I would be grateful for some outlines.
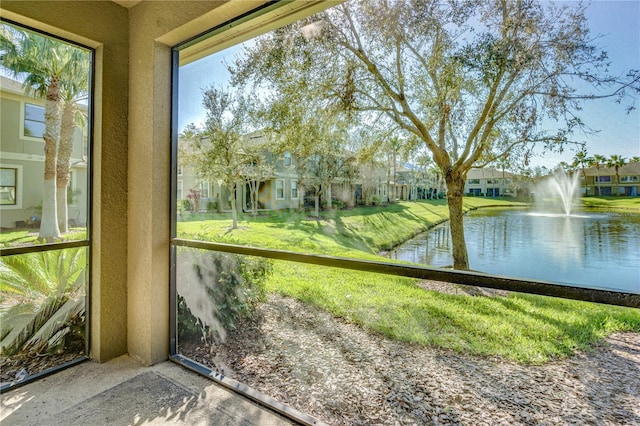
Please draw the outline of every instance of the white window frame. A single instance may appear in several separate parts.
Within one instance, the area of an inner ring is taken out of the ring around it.
[[[13,210],[22,209],[23,189],[24,185],[23,180],[23,165],[7,164],[2,163],[0,166],[1,168],[16,169],[16,188],[15,192],[16,202],[15,204],[0,204],[0,210]]]
[[[30,136],[25,134],[25,123],[26,117],[25,110],[27,104],[42,108],[44,109],[45,107],[44,105],[36,104],[38,103],[22,101],[20,111],[20,139],[44,142],[43,137],[38,137]]]
[[[201,181],[199,187],[201,198],[210,198],[210,185],[209,181]],[[206,192],[206,197],[205,194],[205,190]]]
[[[291,199],[298,199],[299,196],[298,193],[297,181],[295,180],[291,180]],[[294,192],[295,190],[295,194],[294,196]]]
[[[285,198],[285,180],[283,179],[276,179],[275,190],[275,199],[278,200],[284,200]],[[280,198],[278,195],[278,189],[279,184],[281,184],[282,195]]]
[[[182,180],[178,180],[177,182],[176,191],[176,200],[181,201],[183,198],[183,182]]]
[[[291,154],[289,151],[285,151],[284,153],[284,157],[283,162],[284,167],[290,167],[292,164],[292,159]]]

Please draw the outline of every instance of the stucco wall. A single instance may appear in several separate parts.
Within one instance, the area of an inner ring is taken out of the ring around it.
[[[256,7],[260,2],[251,1],[167,2],[144,1],[130,9],[130,60],[129,175],[129,253],[135,253],[128,265],[129,284],[128,291],[128,341],[129,353],[145,363],[151,364],[167,358],[169,347],[169,262],[170,212],[169,197],[171,130],[171,47],[235,16]]]

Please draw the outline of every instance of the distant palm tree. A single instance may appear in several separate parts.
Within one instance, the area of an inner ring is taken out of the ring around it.
[[[573,169],[572,165],[571,165],[565,161],[561,161],[557,166],[557,169],[559,169],[563,172],[568,175],[572,173],[573,173]]]
[[[43,204],[39,239],[50,242],[60,237],[57,213],[56,181],[61,117],[60,105],[64,94],[72,92],[73,78],[78,75],[83,62],[87,62],[88,56],[83,61],[79,61],[77,48],[34,33],[2,23],[0,34],[0,65],[22,81],[26,93],[45,100],[45,128],[43,136],[45,147]],[[84,67],[88,72],[88,65]]]
[[[620,155],[614,154],[610,156],[607,162],[607,167],[612,167],[615,169],[616,179],[616,195],[619,195],[619,168],[626,164],[626,159]]]
[[[607,161],[606,157],[602,156],[604,155],[595,154],[589,163],[590,166],[595,166],[597,171],[596,181],[599,182],[600,174],[600,167],[606,165]],[[599,185],[597,185],[598,195],[599,197],[601,194],[601,189]]]
[[[635,162],[633,163],[637,162],[640,163],[640,156],[635,156],[631,158],[629,162]]]
[[[589,164],[592,159],[588,155],[584,148],[575,154],[572,165],[575,168],[579,167],[583,175],[584,182],[585,188],[585,194],[587,190],[587,182],[586,177],[585,166]]]

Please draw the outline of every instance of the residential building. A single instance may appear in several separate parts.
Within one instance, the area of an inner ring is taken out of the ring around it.
[[[477,169],[472,169],[468,172],[464,190],[465,195],[494,197],[501,196],[515,196],[514,181],[515,175],[505,170],[499,170],[492,168],[479,168]]]
[[[37,226],[41,215],[43,195],[44,167],[44,141],[42,137],[44,130],[45,100],[27,95],[21,83],[0,75],[0,110],[2,127],[0,131],[0,227],[7,228],[30,226]],[[72,225],[81,225],[87,222],[87,130],[85,126],[76,128],[73,139],[73,150],[71,158],[71,176],[68,189],[68,218]],[[81,112],[86,115],[87,107],[80,105]]]
[[[583,194],[588,195],[597,195],[608,196],[612,195],[635,196],[640,196],[640,162],[632,162],[619,167],[617,175],[614,167],[605,167],[601,166],[598,168],[594,166],[578,171]],[[619,176],[619,183],[617,179]]]
[[[270,170],[270,174],[257,182],[248,174],[236,184],[236,192],[237,211],[251,212],[251,192],[257,190],[257,211],[264,211],[313,207],[315,190],[309,183],[305,188],[305,181],[321,181],[319,177],[302,177],[298,168],[299,159],[288,150],[278,154],[271,149],[265,135],[261,133],[253,133],[246,136],[245,143],[254,147],[265,147],[257,150],[261,161]],[[422,188],[417,180],[418,175],[414,167],[406,163],[398,163],[395,169],[386,167],[383,163],[374,162],[365,167],[346,167],[338,171],[338,176],[331,179],[331,191],[325,191],[321,197],[321,205],[326,206],[328,197],[332,197],[332,203],[342,206],[364,205],[371,202],[371,197],[376,197],[381,202],[389,202],[394,196],[396,200],[409,200],[418,198],[418,187]],[[184,162],[180,162],[177,173],[177,199],[180,207],[200,211],[227,211],[231,209],[231,194],[229,189],[219,184],[200,177]],[[194,191],[198,191],[199,198],[196,207],[192,198]],[[251,164],[247,164],[247,171],[251,173]],[[348,157],[351,153],[345,152],[342,157]],[[366,193],[367,197],[363,197],[363,186]]]

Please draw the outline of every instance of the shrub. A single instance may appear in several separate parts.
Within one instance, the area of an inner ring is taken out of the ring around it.
[[[195,252],[191,250],[182,250],[178,256],[177,272],[178,280],[178,341],[202,338],[206,342],[211,339],[218,341],[224,340],[227,331],[235,329],[239,319],[251,316],[254,305],[265,298],[264,283],[272,268],[271,263],[268,259],[210,251],[204,252]]]
[[[86,265],[86,248],[75,248],[3,257],[0,263],[0,302],[12,301],[7,308],[0,309],[0,351],[4,357],[23,351],[44,352],[57,352],[65,349],[70,341],[78,338],[74,334],[75,329],[84,329],[85,311]]]
[[[206,204],[206,211],[208,212],[217,211],[218,208],[217,201],[208,201]]]

